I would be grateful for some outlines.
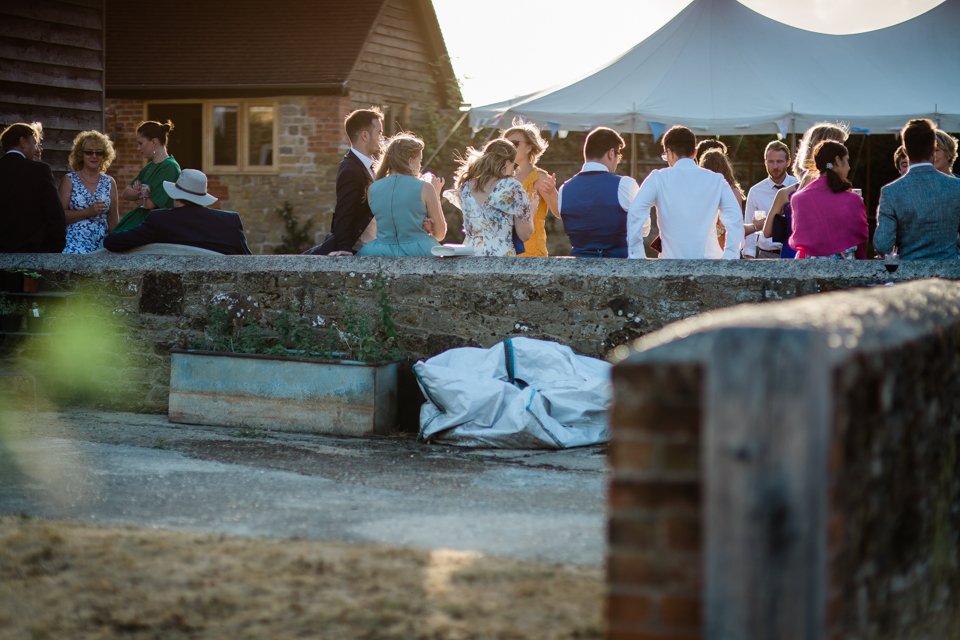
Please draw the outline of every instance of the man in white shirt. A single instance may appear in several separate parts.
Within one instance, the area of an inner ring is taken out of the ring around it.
[[[597,127],[586,136],[583,153],[585,161],[580,172],[561,186],[558,195],[557,207],[572,246],[571,255],[580,258],[627,258],[626,213],[638,190],[638,185],[632,177],[615,175],[615,171],[622,157],[625,142],[617,132],[607,127]]]
[[[674,126],[664,134],[662,141],[664,152],[662,158],[669,164],[668,168],[653,171],[644,181],[628,212],[627,231],[630,258],[645,258],[643,239],[648,229],[651,206],[657,206],[663,258],[698,259],[738,259],[743,236],[743,223],[739,205],[729,185],[721,175],[699,167],[693,159],[696,152],[696,138],[691,130],[682,126]],[[725,248],[721,249],[715,229],[719,211],[720,220],[726,230]]]
[[[766,147],[764,157],[768,177],[751,187],[747,196],[744,214],[744,224],[752,224],[755,211],[769,212],[778,191],[797,183],[797,178],[786,173],[790,162],[789,146],[778,140],[773,140]],[[781,242],[775,242],[770,238],[763,237],[762,232],[756,232],[745,237],[742,255],[746,258],[780,258]]]

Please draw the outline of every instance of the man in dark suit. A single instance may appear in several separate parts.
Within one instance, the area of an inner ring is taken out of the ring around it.
[[[65,245],[66,220],[50,167],[37,159],[40,155],[42,134],[39,124],[16,123],[6,128],[0,135],[3,155],[0,159],[0,253],[26,252],[61,253]]]
[[[336,204],[332,222],[332,231],[322,244],[305,252],[314,255],[351,255],[364,244],[374,239],[376,231],[367,197],[367,190],[373,179],[372,166],[375,157],[380,153],[383,134],[383,113],[376,107],[354,111],[347,116],[344,124],[347,135],[351,142],[351,148],[344,156],[339,166],[336,182]]]
[[[910,165],[904,176],[881,188],[877,218],[878,222],[873,241],[875,250],[882,254],[890,253],[896,244],[901,259],[958,259],[958,233],[960,229],[960,179],[941,173],[932,165],[936,143],[936,128],[928,119],[915,119],[908,122],[900,134]]]
[[[238,213],[207,208],[218,199],[207,193],[207,177],[200,171],[193,169],[184,169],[176,183],[164,181],[163,188],[174,201],[174,208],[152,210],[141,225],[131,230],[108,235],[104,240],[104,247],[111,251],[122,252],[152,243],[169,243],[193,246],[225,254],[250,254]]]

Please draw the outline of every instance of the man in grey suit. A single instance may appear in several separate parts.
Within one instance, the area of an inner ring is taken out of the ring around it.
[[[900,178],[882,188],[878,209],[878,223],[873,242],[875,250],[883,254],[890,253],[896,244],[901,259],[957,259],[960,235],[960,179],[946,175],[936,170],[932,163],[936,141],[934,124],[929,119],[915,119],[909,121],[900,133],[910,165],[906,173]]]

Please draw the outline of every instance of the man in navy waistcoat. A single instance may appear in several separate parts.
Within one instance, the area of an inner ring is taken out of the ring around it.
[[[628,250],[626,220],[629,207],[638,192],[639,186],[632,177],[615,175],[615,170],[622,156],[624,141],[616,131],[605,127],[598,127],[588,134],[585,141],[583,153],[585,161],[580,172],[561,186],[558,196],[558,209],[572,246],[571,255],[578,257],[594,257],[627,258]]]

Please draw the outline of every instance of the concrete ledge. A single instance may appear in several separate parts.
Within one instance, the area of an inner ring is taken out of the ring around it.
[[[811,294],[882,284],[888,277],[879,261],[662,261],[484,258],[333,258],[306,256],[212,256],[0,254],[0,268],[36,271],[45,277],[44,287],[93,290],[115,317],[127,318],[137,339],[133,355],[146,382],[138,383],[136,397],[143,401],[135,409],[166,411],[170,348],[185,347],[200,337],[213,297],[226,294],[248,298],[261,310],[260,324],[269,328],[283,310],[294,310],[317,322],[335,322],[343,316],[339,298],[344,294],[359,308],[374,311],[373,277],[380,270],[388,279],[388,290],[404,353],[413,361],[459,346],[489,347],[511,336],[525,336],[560,342],[587,356],[607,357],[616,349],[671,323],[711,311],[741,304],[783,300]],[[898,281],[935,277],[960,280],[960,261],[904,262],[895,276]],[[401,401],[410,394],[419,402],[416,385],[401,383]],[[401,422],[416,420],[415,410],[401,415]]]

